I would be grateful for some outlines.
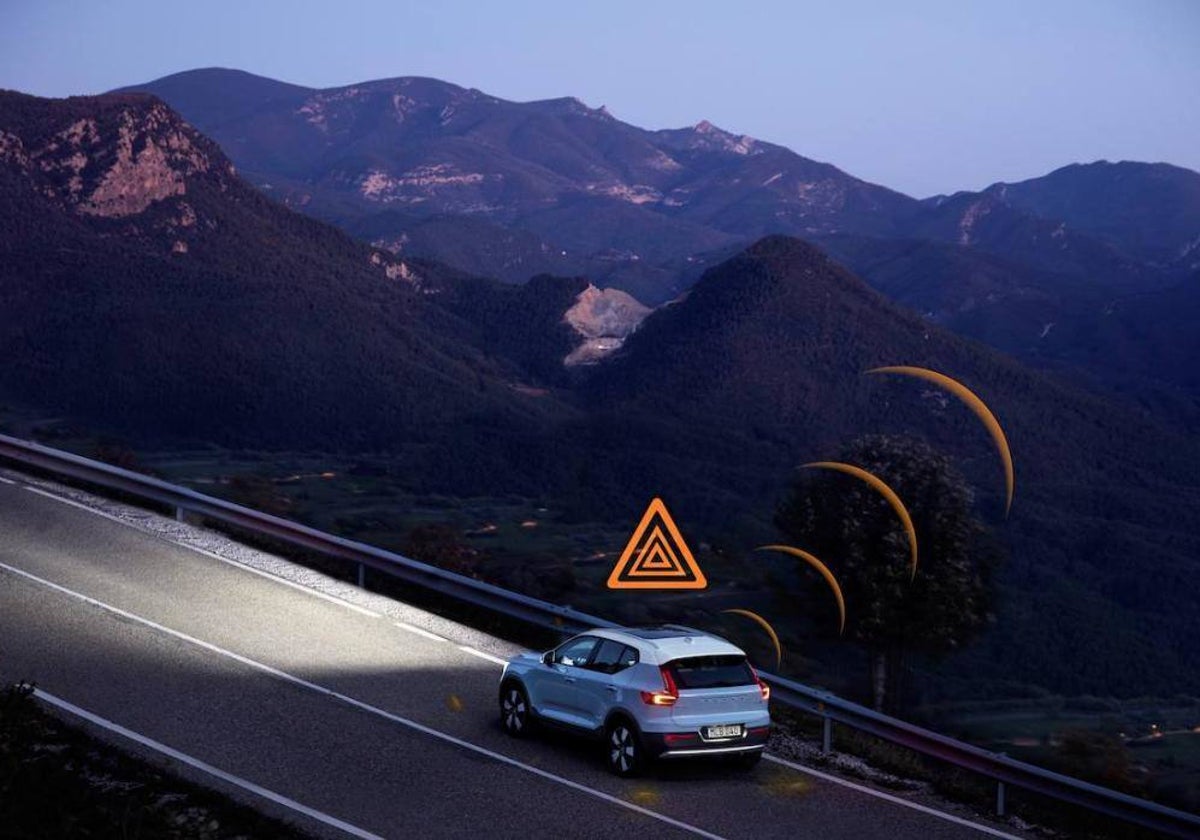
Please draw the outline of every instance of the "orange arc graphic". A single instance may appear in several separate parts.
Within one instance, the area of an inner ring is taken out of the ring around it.
[[[776,669],[780,666],[782,658],[782,649],[780,641],[774,629],[766,620],[756,613],[749,610],[737,608],[722,610],[722,612],[740,615],[748,618],[756,622],[769,636],[774,646],[777,659]]]
[[[1014,467],[1010,449],[1004,432],[996,417],[982,400],[966,386],[951,377],[929,369],[911,366],[887,366],[867,370],[866,374],[895,374],[911,376],[936,384],[960,399],[977,417],[984,425],[990,435],[1002,461],[1005,475],[1006,499],[1005,514],[1007,518],[1012,503],[1014,492]]]
[[[785,553],[804,561],[818,571],[829,585],[835,597],[839,612],[839,635],[844,632],[846,616],[846,610],[842,590],[835,576],[823,562],[809,552],[792,546],[775,544],[758,547],[755,551],[775,551]]]
[[[802,466],[806,468],[818,468],[834,470],[860,479],[881,494],[893,509],[901,521],[907,535],[910,547],[910,578],[915,577],[918,561],[918,546],[914,524],[906,507],[899,497],[884,481],[868,471],[856,466],[840,462],[812,462]]]

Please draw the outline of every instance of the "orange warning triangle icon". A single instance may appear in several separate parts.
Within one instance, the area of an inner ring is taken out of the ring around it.
[[[651,502],[608,578],[607,585],[609,589],[703,589],[707,587],[706,579],[662,500],[656,497]]]

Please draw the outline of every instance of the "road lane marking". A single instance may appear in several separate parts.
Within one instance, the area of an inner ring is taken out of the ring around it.
[[[34,695],[41,701],[173,759],[256,795],[363,840],[386,840],[380,836],[317,810],[215,767],[205,762],[99,716],[40,689],[34,689]]]
[[[10,485],[16,485],[17,482],[3,476],[0,476],[0,482]]]
[[[110,605],[0,561],[0,568],[110,613],[125,618],[293,684],[341,701],[351,706],[492,759],[661,822],[710,840],[725,840],[725,838],[690,824],[640,806],[566,778],[425,725],[263,663],[220,647],[117,607]]]
[[[920,804],[861,785],[831,774],[827,773],[769,754],[764,754],[765,759],[811,776],[858,791],[865,794],[967,827],[972,828],[984,833],[1009,840],[1023,840],[1017,836],[1006,833],[997,829]]]
[[[381,618],[382,614],[329,594],[220,555],[200,547],[168,538],[164,535],[106,512],[31,485],[23,485],[26,490],[39,495],[77,508],[120,524],[171,545],[190,550],[231,566],[303,592],[370,617]]]
[[[24,484],[23,489],[30,492],[77,508],[145,533],[151,533],[140,527],[125,521],[109,513],[86,505],[75,500],[64,497],[32,485]]]
[[[424,629],[400,620],[392,622],[399,628],[437,642],[449,642],[447,638],[441,636],[425,630]]]
[[[464,652],[497,664],[502,665],[508,664],[506,660],[465,645],[457,645],[458,649]]]

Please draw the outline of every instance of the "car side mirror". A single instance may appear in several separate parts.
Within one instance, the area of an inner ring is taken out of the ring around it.
[[[541,660],[543,664],[549,665],[553,664],[553,655],[555,651],[551,650],[546,652],[542,655]]]

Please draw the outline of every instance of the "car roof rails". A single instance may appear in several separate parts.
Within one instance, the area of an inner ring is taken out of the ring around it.
[[[664,634],[658,637],[663,638],[671,634],[712,636],[709,632],[692,627],[674,623],[660,623],[656,624],[640,625],[627,628],[627,632],[638,634],[639,631],[643,633],[655,633]],[[653,638],[648,635],[643,638]]]
[[[672,623],[660,625],[665,629],[680,631],[692,634],[703,635],[712,635],[704,631],[693,627]]]

